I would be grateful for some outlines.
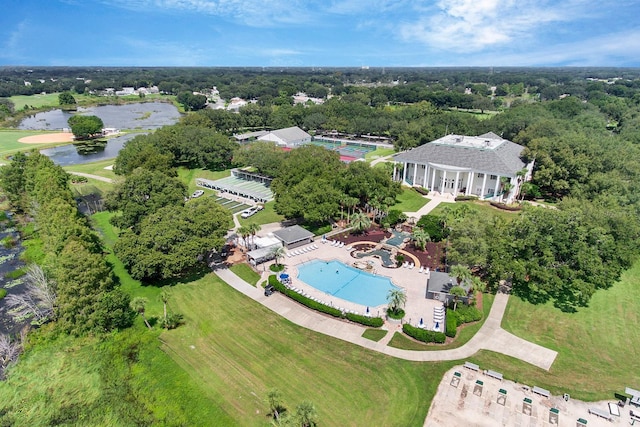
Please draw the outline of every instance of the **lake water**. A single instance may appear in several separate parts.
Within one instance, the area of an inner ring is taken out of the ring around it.
[[[152,102],[148,103],[142,103],[100,106],[84,108],[79,107],[77,113],[66,112],[59,109],[38,113],[23,119],[18,127],[22,130],[58,130],[69,128],[68,119],[75,114],[88,115],[94,115],[100,117],[107,128],[131,129],[156,129],[163,126],[175,124],[181,116],[176,107],[172,104],[160,102]]]
[[[48,156],[56,165],[65,166],[95,162],[110,159],[116,158],[120,150],[122,149],[126,142],[145,133],[131,133],[109,139],[104,149],[100,151],[87,154],[82,154],[78,152],[78,148],[72,144],[40,150],[42,154]]]

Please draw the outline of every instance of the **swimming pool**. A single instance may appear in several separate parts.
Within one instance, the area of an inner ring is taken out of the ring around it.
[[[371,274],[346,265],[338,261],[329,261],[315,260],[298,266],[298,279],[319,290],[332,296],[364,306],[373,307],[387,304],[387,295],[390,289],[399,289],[387,278]]]

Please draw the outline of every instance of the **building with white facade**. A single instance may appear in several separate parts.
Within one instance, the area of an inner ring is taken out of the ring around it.
[[[257,138],[259,140],[275,142],[279,146],[294,148],[307,143],[311,142],[312,138],[308,133],[296,126],[292,127],[281,129],[271,131]]]
[[[395,162],[404,164],[401,173],[394,167],[394,179],[399,180],[408,185],[422,187],[436,192],[457,195],[475,195],[482,199],[500,200],[510,204],[520,192],[521,184],[531,179],[534,161],[526,163],[522,158],[524,147],[490,132],[479,136],[448,135],[419,147],[394,155]]]

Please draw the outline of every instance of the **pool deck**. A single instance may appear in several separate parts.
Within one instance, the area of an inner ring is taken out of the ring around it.
[[[362,314],[366,314],[366,307],[331,296],[297,279],[298,275],[298,265],[318,259],[327,261],[336,260],[350,266],[357,261],[364,262],[373,261],[373,268],[367,272],[389,278],[393,284],[405,290],[407,297],[407,302],[405,306],[405,321],[417,327],[421,318],[426,328],[430,328],[434,326],[433,318],[434,308],[443,306],[441,302],[426,298],[426,289],[429,273],[420,273],[420,268],[417,266],[412,269],[406,268],[389,268],[383,267],[380,259],[376,257],[354,258],[345,247],[340,248],[333,246],[329,243],[322,243],[318,240],[315,244],[319,248],[301,255],[284,258],[285,272],[289,274],[292,279],[292,286],[302,289],[304,293],[314,297],[330,305]],[[369,307],[371,316],[384,316],[386,304],[375,307]],[[400,251],[407,256],[415,258],[411,254]],[[419,261],[414,258],[414,264],[419,265]],[[378,245],[373,242],[367,242],[372,245]]]

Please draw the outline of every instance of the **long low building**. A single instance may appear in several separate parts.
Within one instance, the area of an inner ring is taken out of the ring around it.
[[[395,162],[404,164],[401,174],[394,167],[394,178],[408,185],[421,187],[442,193],[471,195],[475,195],[482,199],[502,200],[510,204],[519,194],[523,183],[531,179],[534,161],[525,162],[522,157],[525,147],[502,138],[492,132],[477,136],[448,135],[426,144],[398,154],[394,156]]]

